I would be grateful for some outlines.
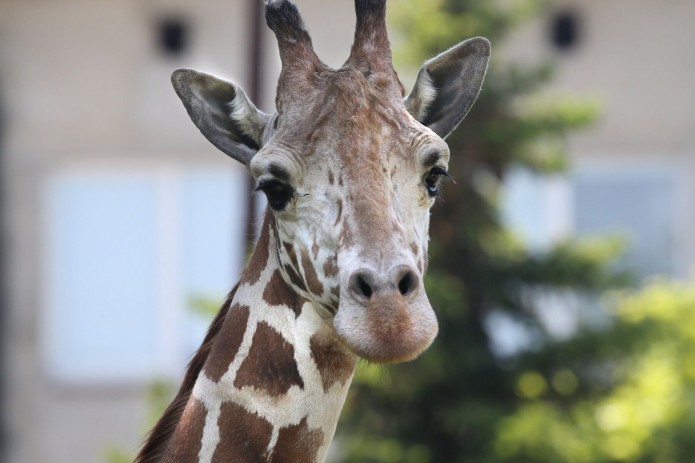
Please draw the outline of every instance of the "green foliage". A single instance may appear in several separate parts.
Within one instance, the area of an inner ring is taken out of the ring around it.
[[[424,58],[430,57],[452,46],[457,41],[476,36],[485,36],[492,40],[502,37],[512,28],[530,18],[543,6],[547,4],[547,0],[520,0],[508,3],[503,8],[499,2],[474,0],[410,0],[406,5],[392,4],[392,18],[400,30],[407,32],[404,36],[405,44],[400,50],[396,50],[396,58],[413,66],[419,66]]]
[[[515,413],[499,421],[494,447],[497,461],[510,462],[631,462],[671,462],[690,461],[695,450],[695,442],[690,438],[695,430],[695,397],[692,393],[695,387],[695,287],[657,281],[639,293],[614,295],[612,304],[615,308],[616,325],[601,334],[600,344],[616,344],[612,338],[630,341],[611,357],[611,368],[605,369],[604,378],[612,387],[603,394],[596,395],[590,400],[578,396],[576,400],[558,401],[545,387],[529,393],[532,387],[526,383],[531,375],[546,384],[549,379],[536,372],[523,372],[517,383],[523,399]],[[570,399],[579,389],[565,391]]]
[[[220,301],[218,298],[202,295],[195,295],[188,298],[188,303],[189,309],[192,313],[203,317],[211,321],[220,309]]]
[[[148,407],[147,412],[147,422],[144,431],[149,431],[159,419],[173,398],[173,391],[169,383],[164,381],[153,381],[147,388],[145,400]],[[110,447],[104,453],[104,461],[107,463],[129,463],[133,461],[135,456],[117,447]]]
[[[106,463],[132,463],[134,457],[123,451],[117,448],[109,448],[105,453],[104,459]]]

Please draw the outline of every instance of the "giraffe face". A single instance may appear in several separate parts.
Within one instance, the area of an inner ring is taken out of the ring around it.
[[[177,92],[200,131],[219,149],[248,167],[272,209],[276,251],[284,280],[313,304],[351,351],[371,361],[392,362],[413,359],[431,343],[437,331],[437,321],[424,290],[423,275],[426,268],[429,215],[441,178],[446,176],[449,151],[443,139],[459,124],[478,96],[487,67],[491,44],[484,38],[469,39],[425,63],[410,94],[406,97],[391,62],[391,53],[385,26],[385,0],[356,0],[357,28],[350,57],[340,70],[329,69],[314,53],[310,37],[294,4],[287,0],[274,0],[266,2],[266,22],[277,36],[282,65],[276,96],[277,114],[271,116],[258,111],[237,86],[191,70],[177,70],[171,78]]]
[[[297,291],[313,302],[324,318],[334,326],[338,335],[355,353],[372,361],[390,362],[412,359],[430,344],[437,332],[437,321],[424,290],[423,275],[426,267],[429,217],[442,178],[446,175],[449,151],[442,138],[413,118],[407,110],[398,91],[391,86],[381,86],[358,71],[327,72],[321,76],[322,86],[304,96],[301,103],[306,112],[294,111],[279,114],[277,127],[267,143],[252,159],[250,167],[259,189],[265,193],[274,216],[277,251],[284,275]]]

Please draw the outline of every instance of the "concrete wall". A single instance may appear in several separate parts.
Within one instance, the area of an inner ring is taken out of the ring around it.
[[[695,58],[690,49],[695,37],[691,19],[695,11],[695,5],[687,0],[664,2],[653,0],[590,0],[586,1],[556,0],[546,14],[527,24],[505,46],[504,52],[513,59],[521,62],[546,58],[554,58],[558,65],[557,73],[548,91],[552,93],[596,96],[601,100],[603,115],[597,126],[575,141],[574,150],[579,156],[590,155],[590,152],[612,152],[630,155],[645,153],[691,153],[695,147],[695,87],[692,82],[695,71]],[[575,11],[580,19],[580,41],[577,47],[566,53],[556,51],[548,39],[549,24],[554,12],[566,9]]]

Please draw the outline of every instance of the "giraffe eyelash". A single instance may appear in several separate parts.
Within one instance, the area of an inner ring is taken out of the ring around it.
[[[277,180],[271,179],[265,179],[260,181],[256,191],[261,191],[265,194],[269,204],[275,211],[283,211],[291,199],[295,197],[295,190],[290,186]]]
[[[449,174],[447,170],[440,166],[435,166],[427,173],[423,179],[423,183],[427,192],[429,196],[433,198],[438,196],[442,180],[449,178]]]

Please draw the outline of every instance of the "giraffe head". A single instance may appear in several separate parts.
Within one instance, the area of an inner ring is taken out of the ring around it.
[[[394,362],[412,359],[427,348],[437,334],[437,321],[422,284],[427,262],[429,215],[449,161],[449,150],[443,139],[458,125],[477,98],[487,67],[490,43],[481,37],[467,40],[425,63],[412,90],[407,97],[392,65],[385,23],[385,0],[356,0],[357,27],[350,57],[341,69],[330,69],[317,58],[296,6],[287,0],[266,2],[266,21],[277,37],[282,65],[276,96],[277,114],[268,115],[258,110],[238,86],[192,70],[178,70],[172,76],[173,84],[195,124],[216,147],[246,166],[267,198],[282,276],[295,290],[310,301],[327,323],[332,324],[338,337],[356,354],[371,361]]]

